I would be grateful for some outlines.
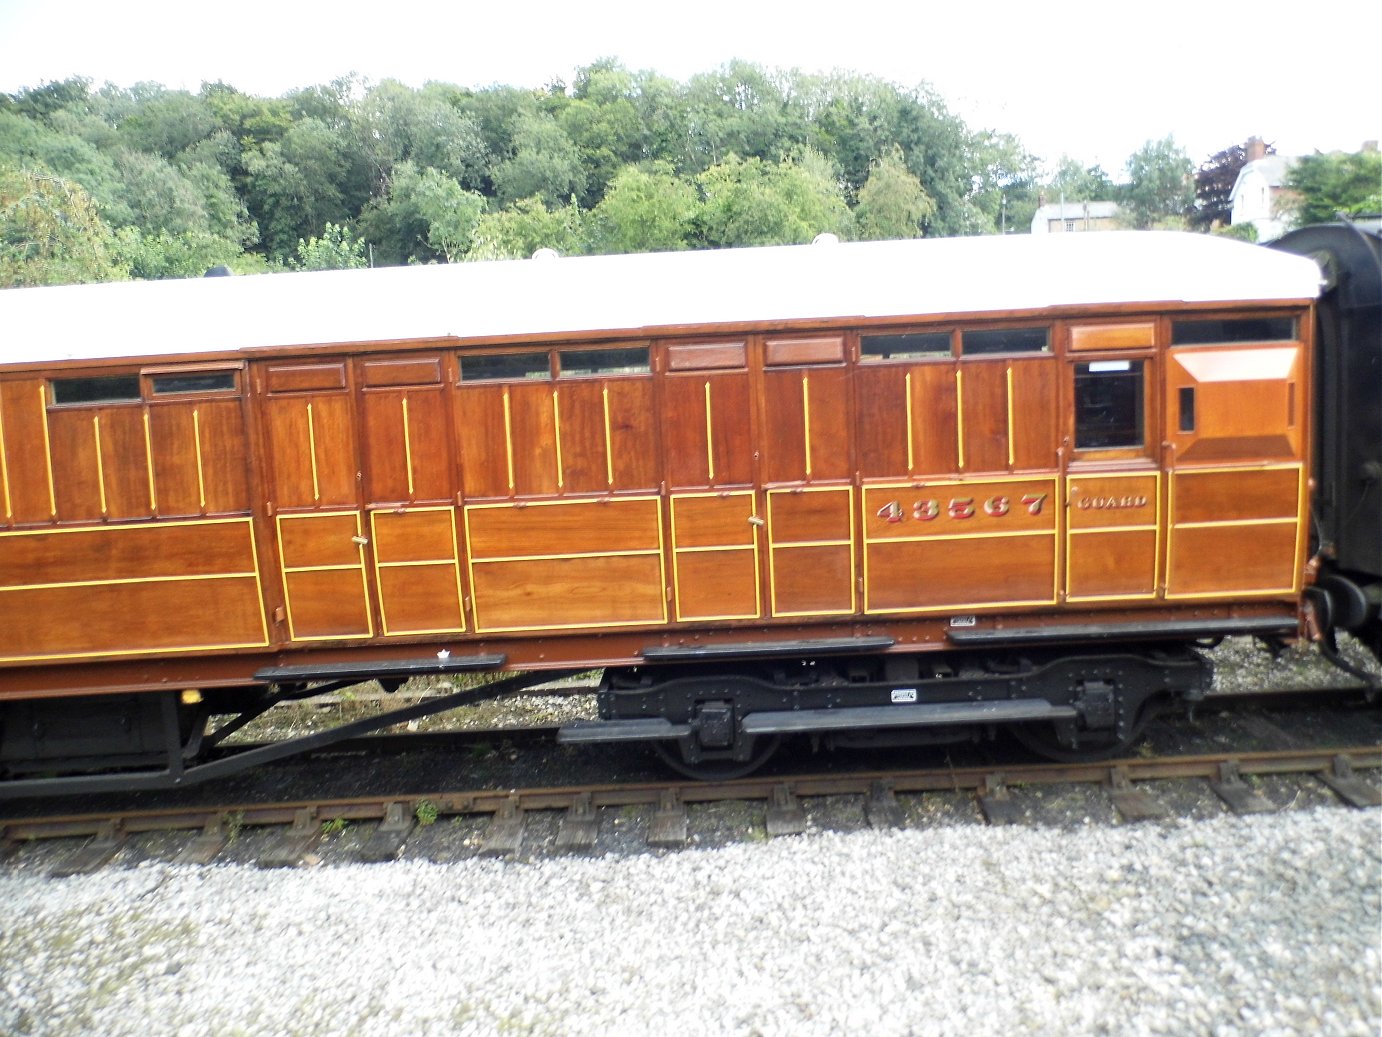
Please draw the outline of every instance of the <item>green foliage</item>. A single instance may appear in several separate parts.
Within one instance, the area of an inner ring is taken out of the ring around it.
[[[514,135],[515,153],[512,158],[502,163],[494,171],[493,178],[500,205],[507,206],[518,200],[537,196],[550,206],[559,206],[583,193],[587,180],[579,150],[556,121],[546,115],[529,115],[521,118]]]
[[[583,213],[574,201],[562,208],[549,210],[538,196],[521,200],[509,208],[480,216],[474,232],[472,245],[465,258],[471,260],[492,260],[528,258],[539,249],[550,248],[564,256],[583,253],[586,238]]]
[[[370,202],[362,216],[361,225],[366,237],[376,246],[378,261],[386,265],[414,262],[453,261],[460,259],[470,247],[476,226],[485,208],[484,197],[473,191],[468,191],[448,175],[431,167],[420,169],[405,161],[396,166],[386,195]]]
[[[163,229],[147,235],[135,227],[125,227],[117,231],[115,237],[115,254],[135,279],[161,279],[201,277],[210,268],[219,265],[232,265],[240,258],[240,245],[204,231],[188,230],[172,232]]]
[[[1211,233],[1215,235],[1253,243],[1258,242],[1258,231],[1256,225],[1251,222],[1228,225],[1220,225],[1212,229]]]
[[[368,265],[365,253],[366,241],[353,237],[346,228],[327,222],[320,237],[298,241],[295,258],[289,261],[293,268],[303,271],[338,270],[363,268]]]
[[[123,279],[129,274],[118,255],[112,233],[80,185],[43,171],[0,164],[0,287],[51,285]]]
[[[435,824],[439,817],[439,808],[432,802],[424,799],[416,802],[414,813],[419,825],[425,827]]]
[[[1117,201],[1120,192],[1100,165],[1086,167],[1069,155],[1062,155],[1055,172],[1046,184],[1045,193],[1048,201],[1065,201],[1069,203],[1092,201]]]
[[[1132,227],[1141,229],[1183,227],[1194,206],[1193,165],[1185,151],[1169,136],[1159,141],[1149,141],[1129,158],[1126,168],[1129,179],[1122,201],[1124,219]]]
[[[1339,215],[1382,214],[1382,153],[1373,150],[1354,153],[1317,154],[1302,157],[1288,173],[1287,185],[1297,198],[1291,208],[1295,223],[1302,225],[1335,220]]]
[[[608,253],[681,250],[689,248],[698,206],[696,190],[691,184],[677,177],[668,162],[656,162],[641,166],[627,166],[613,178],[603,198],[591,214],[593,251]]]
[[[698,220],[702,242],[709,247],[732,247],[810,242],[818,233],[834,232],[846,237],[852,221],[838,182],[827,161],[817,153],[807,151],[800,160],[769,164],[758,158],[742,160],[732,154],[697,177],[705,199]]]
[[[919,179],[908,170],[900,147],[894,144],[886,153],[872,163],[868,178],[859,190],[855,216],[859,238],[865,240],[901,239],[921,236],[924,222],[936,212],[936,204],[926,192]]]

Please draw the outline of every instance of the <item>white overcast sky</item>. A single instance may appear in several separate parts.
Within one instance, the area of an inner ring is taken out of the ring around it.
[[[1357,148],[1382,134],[1382,98],[1375,47],[1382,38],[1382,0],[1155,0],[1137,5],[1109,0],[969,0],[759,3],[754,0],[681,0],[673,4],[628,0],[538,0],[363,3],[352,0],[0,0],[0,92],[79,75],[125,87],[144,80],[195,91],[203,81],[222,80],[247,93],[272,96],[354,72],[373,83],[391,77],[416,86],[433,79],[476,87],[498,83],[537,88],[601,57],[615,57],[631,70],[651,68],[680,82],[738,57],[773,68],[866,73],[907,86],[926,80],[971,127],[1010,132],[1050,164],[1064,153],[1119,175],[1128,156],[1145,142],[1172,134],[1197,163],[1216,151],[1259,134],[1286,155]]]

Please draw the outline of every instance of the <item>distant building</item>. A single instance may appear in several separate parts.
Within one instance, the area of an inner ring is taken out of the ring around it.
[[[1261,139],[1254,137],[1247,142],[1247,161],[1240,171],[1230,194],[1230,224],[1235,225],[1250,223],[1256,227],[1259,242],[1265,242],[1280,237],[1289,226],[1289,215],[1283,211],[1290,195],[1286,182],[1290,170],[1297,160],[1291,157],[1266,154],[1266,146]]]
[[[1036,211],[1031,222],[1031,233],[1035,234],[1104,231],[1116,229],[1116,219],[1119,209],[1117,203],[1106,201],[1090,201],[1086,202],[1068,202],[1042,205]]]

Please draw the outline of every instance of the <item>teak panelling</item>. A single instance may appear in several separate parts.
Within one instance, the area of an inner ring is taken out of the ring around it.
[[[897,373],[904,383],[906,374],[911,374],[911,450],[913,475],[932,475],[952,473],[959,471],[957,397],[954,362],[916,364]],[[903,411],[891,417],[906,431],[907,427],[905,407]],[[870,415],[861,407],[861,420],[878,419],[879,415]]]
[[[1068,552],[1067,596],[1072,600],[1108,597],[1150,597],[1156,591],[1157,546],[1158,532],[1154,527],[1149,529],[1096,531],[1080,533],[1071,537]]]
[[[1297,583],[1296,570],[1297,526],[1292,520],[1277,523],[1246,526],[1232,525],[1180,528],[1173,531],[1167,585],[1167,596],[1202,596],[1227,597],[1243,593],[1291,593]]]
[[[344,360],[335,362],[280,365],[268,365],[265,371],[265,383],[268,393],[341,390],[348,386]]]
[[[269,396],[261,400],[273,478],[271,497],[277,507],[335,507],[357,504],[356,460],[349,397],[343,393],[306,396]]]
[[[1007,364],[1001,361],[972,361],[960,364],[962,383],[962,410],[964,455],[963,469],[968,472],[993,472],[1006,470],[1009,465],[1009,411],[1007,377]]]
[[[7,631],[0,656],[12,660],[190,651],[262,646],[266,643],[258,582],[254,575],[233,578],[188,580],[176,582],[142,582],[0,591],[0,626]],[[207,604],[215,601],[213,622]]]
[[[103,519],[101,462],[97,452],[97,441],[92,419],[97,412],[89,407],[49,410],[48,427],[54,493],[58,518],[63,521],[98,521]]]
[[[372,538],[377,562],[385,564],[427,562],[445,559],[454,561],[456,554],[454,511],[450,507],[401,512],[379,511],[371,513]]]
[[[747,372],[730,373],[703,373],[667,375],[663,382],[662,440],[667,483],[674,488],[750,484],[753,479],[753,448],[750,411],[752,403]],[[707,444],[707,434],[711,440],[711,449]]]
[[[248,479],[247,443],[244,414],[241,400],[201,401],[192,406],[199,432],[203,481],[206,499],[205,512],[209,514],[248,512],[251,507]]]
[[[1173,477],[1173,507],[1172,522],[1176,524],[1286,518],[1294,519],[1299,509],[1300,465],[1255,469],[1199,471],[1195,470],[1177,471]]]
[[[1060,365],[1054,357],[1010,360],[1012,390],[1010,404],[1012,414],[1011,433],[1012,467],[1016,470],[1053,469],[1057,466],[1057,454],[1061,437]]]
[[[456,390],[455,425],[462,458],[462,479],[464,494],[467,498],[492,498],[509,496],[512,491],[509,476],[508,434],[506,427],[503,387],[483,385],[474,387],[461,386]]]
[[[777,616],[844,615],[855,611],[853,548],[847,543],[843,545],[775,546],[772,552],[772,613]]]
[[[525,505],[475,506],[466,509],[467,540],[472,561],[520,557],[610,553],[626,551],[659,551],[661,547],[658,500],[649,498],[616,498],[596,501],[567,501]]]
[[[368,359],[361,363],[361,382],[367,388],[438,385],[442,382],[442,361],[438,356]]]
[[[1155,322],[1151,321],[1108,323],[1072,326],[1069,331],[1069,349],[1076,352],[1105,349],[1117,349],[1151,347],[1155,344]]]
[[[999,605],[1050,604],[1055,602],[1055,537],[1050,535],[967,539],[947,539],[912,542],[882,542],[869,545],[866,580],[867,612],[900,612]]]
[[[660,468],[656,435],[653,381],[650,377],[639,379],[611,379],[603,384],[608,394],[613,481],[613,489],[621,491],[653,490],[658,486]]]
[[[364,577],[363,537],[358,512],[327,514],[277,515],[277,524],[285,601],[290,635],[295,640],[330,640],[373,636],[373,626]]]
[[[766,482],[795,482],[811,479],[831,479],[848,478],[851,470],[849,437],[840,433],[849,427],[848,372],[842,367],[814,367],[803,369],[764,371],[764,428],[761,434],[764,462],[763,474]]]
[[[691,371],[744,368],[746,364],[746,342],[732,342],[686,343],[671,343],[666,346],[667,367],[668,371]]]
[[[256,567],[248,520],[225,522],[164,523],[41,532],[26,531],[0,535],[0,588],[45,583],[95,583],[225,575],[253,575]]]
[[[654,624],[666,622],[661,554],[650,554],[478,562],[471,566],[477,631],[567,628],[609,625]]]
[[[465,628],[455,523],[455,510],[447,505],[410,511],[377,511],[370,514],[371,538],[374,544],[376,575],[383,635],[461,632]]]
[[[605,400],[600,381],[570,379],[563,382],[554,390],[560,422],[562,489],[568,493],[594,493],[611,490],[612,453],[607,451]]]
[[[1288,459],[1300,457],[1305,405],[1300,365],[1303,347],[1291,345],[1266,348],[1179,348],[1169,351],[1167,365],[1167,438],[1175,447],[1178,464]],[[1181,431],[1180,394],[1183,388],[1194,394],[1194,430]]]
[[[49,487],[48,451],[45,447],[46,388],[41,380],[0,381],[0,425],[3,429],[4,473],[7,482],[3,488],[9,520],[17,524],[48,522],[53,518]]]
[[[863,479],[899,479],[909,476],[906,407],[906,368],[890,364],[860,364],[854,371],[857,413],[853,428],[858,466]]]
[[[792,338],[771,338],[765,341],[764,364],[770,366],[809,364],[843,363],[844,358],[844,337],[840,335]]]
[[[757,618],[762,610],[759,575],[756,496],[752,491],[728,494],[674,495],[671,500],[673,571],[677,619],[696,620]]]
[[[1070,529],[1084,529],[1117,526],[1149,526],[1153,528],[1157,525],[1159,482],[1155,473],[1133,475],[1090,473],[1070,475],[1067,485],[1068,508],[1067,523]]]
[[[283,564],[288,569],[319,567],[353,567],[359,565],[360,545],[353,539],[361,534],[356,513],[335,513],[337,514],[281,516],[278,524],[280,551]]]
[[[560,488],[555,415],[551,383],[515,384],[507,387],[510,400],[510,422],[515,492],[518,496],[539,496],[556,494]]]
[[[441,387],[389,390],[367,390],[361,394],[362,441],[367,499],[372,503],[450,500],[455,490],[445,396]]]
[[[852,534],[852,504],[853,496],[851,487],[832,487],[806,490],[800,489],[768,491],[769,534],[774,544],[820,541],[850,541]]]

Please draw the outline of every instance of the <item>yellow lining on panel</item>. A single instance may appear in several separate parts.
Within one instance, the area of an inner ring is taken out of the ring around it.
[[[309,402],[307,406],[307,411],[309,438],[309,448],[314,502],[320,502],[319,473],[316,452],[316,441],[313,404]]]
[[[1014,421],[1013,394],[1013,373],[1012,366],[1009,362],[1006,368],[1006,403],[1007,425],[1007,454],[1009,468],[1013,467],[1015,462],[1014,435],[1015,428]]]
[[[915,472],[913,434],[913,406],[912,383],[912,371],[907,371],[904,382],[905,388],[907,467],[909,476]]]
[[[713,482],[715,478],[713,451],[712,405],[711,398],[711,382],[707,380],[704,386],[705,416],[706,427],[707,447],[708,482]]]
[[[194,436],[195,440],[197,476],[199,495],[199,506],[203,513],[206,509],[206,493],[203,460],[203,451],[199,410],[194,408],[193,413]]]
[[[465,553],[472,589],[471,604],[476,633],[486,633],[531,630],[577,630],[595,627],[648,625],[651,620],[601,621],[595,623],[561,624],[538,626],[493,627],[484,625],[480,618],[478,597],[473,592],[475,581],[475,565],[490,562],[534,561],[591,557],[636,556],[658,555],[661,585],[665,587],[666,580],[664,556],[665,547],[660,505],[655,509],[657,521],[658,547],[622,552],[575,553],[563,555],[505,556],[477,559],[474,554],[470,526],[470,514],[476,511],[514,508],[515,504],[508,502],[470,505],[463,508]],[[653,495],[641,495],[632,497],[596,498],[533,501],[524,502],[521,507],[566,506],[596,503],[642,502],[660,502],[660,497]],[[662,596],[660,623],[668,622],[665,592]]]
[[[315,641],[348,640],[374,637],[373,619],[370,607],[370,598],[363,543],[355,545],[359,560],[357,565],[291,567],[282,564],[282,559],[280,554],[280,569],[290,640],[297,641]],[[288,586],[288,574],[327,571],[347,571],[358,570],[361,578],[362,600],[367,630],[364,634],[357,633],[328,635],[298,636],[294,628],[291,596]],[[283,514],[279,513],[275,517],[277,540],[282,545],[282,523],[286,521],[331,518],[347,516],[354,517],[355,535],[359,539],[361,532],[360,513],[355,511],[332,511]]]
[[[3,486],[4,495],[5,517],[7,522],[12,521],[13,515],[9,473],[7,459],[7,448],[5,436],[4,422],[3,399],[0,397],[0,482]]]
[[[648,549],[578,552],[543,554],[500,556],[484,558],[471,558],[472,566],[477,565],[550,560],[565,560],[587,558],[603,558],[645,556],[660,553],[658,548],[646,548]]]
[[[103,516],[108,514],[107,498],[105,481],[100,420],[100,415],[96,414],[92,418],[96,455],[100,509]]]
[[[506,386],[503,391],[504,426],[506,453],[508,490],[512,493],[515,487],[511,407],[510,390]]]
[[[796,488],[768,490],[766,495],[768,516],[767,528],[769,559],[770,593],[770,615],[777,617],[793,617],[839,615],[852,614],[857,610],[856,591],[857,576],[853,546],[854,538],[853,486],[819,486]],[[849,580],[850,603],[847,609],[795,611],[782,611],[778,609],[776,594],[776,553],[781,550],[809,547],[848,547],[850,562]],[[778,543],[774,537],[773,522],[773,500],[775,496],[795,495],[800,493],[843,493],[847,496],[846,511],[850,524],[849,538]]]
[[[1168,482],[1165,563],[1165,597],[1169,600],[1265,596],[1277,596],[1300,591],[1302,577],[1300,564],[1301,538],[1308,508],[1306,489],[1305,466],[1301,461],[1237,466],[1227,465],[1202,468],[1186,468],[1173,471]],[[1297,528],[1294,553],[1292,559],[1292,583],[1290,587],[1267,590],[1173,593],[1169,591],[1174,558],[1172,538],[1176,530],[1185,529],[1246,526],[1282,525],[1289,522],[1295,523]],[[1284,517],[1213,522],[1177,523],[1173,521],[1175,493],[1178,477],[1206,474],[1262,472],[1296,470],[1298,474],[1296,518]]]
[[[911,613],[939,613],[1056,604],[1059,598],[1060,569],[1058,564],[1060,541],[1060,511],[1058,507],[1052,514],[1051,529],[1024,530],[991,534],[942,534],[918,537],[884,537],[870,538],[866,533],[862,539],[863,579],[863,615]],[[909,608],[876,609],[870,607],[870,576],[869,547],[883,544],[912,542],[1006,538],[1051,536],[1053,553],[1052,574],[1052,596],[1048,599],[1039,599],[981,603],[959,603]],[[1004,475],[953,479],[865,484],[860,487],[860,522],[866,522],[868,517],[864,510],[868,506],[868,491],[898,489],[912,490],[937,487],[986,485],[1013,482],[1049,484],[1048,501],[1057,489],[1057,478],[1053,476]]]
[[[47,399],[45,387],[40,384],[39,388],[40,402],[40,409],[43,419],[43,432],[44,450],[48,491],[50,503],[50,517],[56,519],[57,515],[54,476],[49,425],[47,414]]]
[[[1064,588],[1067,601],[1143,601],[1159,597],[1158,580],[1161,570],[1162,535],[1161,522],[1162,514],[1161,491],[1162,474],[1159,469],[1153,472],[1091,472],[1065,479],[1066,488],[1063,498],[1066,502],[1061,511],[1066,516],[1065,529]],[[1154,531],[1154,557],[1150,592],[1131,594],[1074,595],[1070,592],[1071,578],[1071,538],[1085,534],[1116,532],[1143,532]],[[1131,525],[1077,528],[1071,528],[1068,521],[1070,493],[1069,486],[1073,479],[1084,477],[1101,480],[1112,479],[1154,479],[1155,515],[1153,522]]]
[[[151,427],[150,413],[146,409],[143,414],[143,421],[148,477],[149,499],[151,512],[156,516],[158,509],[157,502],[156,483],[152,448]]]
[[[813,472],[811,446],[811,435],[809,375],[802,375],[802,392],[805,470],[806,478],[810,479]]]
[[[448,512],[451,528],[452,557],[442,559],[399,562],[380,562],[378,552],[377,517],[381,511],[370,511],[371,540],[376,546],[374,557],[375,576],[380,606],[383,636],[402,635],[412,635],[466,632],[464,598],[462,589],[459,553],[456,532],[455,509],[447,505],[407,509],[406,514],[417,514],[429,512]],[[390,630],[386,602],[382,584],[379,579],[381,569],[436,567],[452,566],[454,573],[460,626],[430,629]]]
[[[559,390],[552,389],[552,401],[554,428],[555,451],[557,472],[557,485],[559,490],[564,488],[564,470],[562,449],[560,411],[559,398]]]
[[[0,655],[6,661],[17,662],[104,657],[120,657],[264,647],[269,644],[267,619],[257,549],[254,540],[252,519],[244,517],[160,522],[152,526],[146,523],[127,525],[74,527],[19,530],[0,532],[0,540],[10,537],[133,531],[184,526],[243,524],[249,534],[248,540],[254,567],[252,572],[224,574],[205,574],[192,576],[126,578],[100,581],[72,581],[64,583],[24,585],[0,588],[0,591],[130,585],[159,582],[194,582],[200,580],[254,579],[260,615],[261,640],[254,642],[173,646],[164,648],[126,649],[88,652],[48,653],[24,656]]]
[[[407,483],[408,493],[410,498],[415,495],[409,414],[409,400],[405,392],[401,399],[405,455],[405,461],[407,472]]]
[[[603,410],[607,479],[607,486],[612,487],[614,482],[613,476],[612,453],[612,441],[609,396],[609,388],[607,384],[602,387]]]
[[[963,413],[964,407],[962,381],[962,371],[957,367],[955,374],[956,386],[957,445],[957,468],[962,471],[965,467],[965,455],[964,442],[965,438]]]
[[[735,497],[748,497],[750,501],[750,515],[754,511],[755,491],[747,490],[728,493],[712,491],[670,495],[673,574],[673,591],[676,602],[676,622],[705,622],[738,619],[754,619],[762,616],[762,604],[759,547],[759,527],[751,524],[752,544],[746,544],[721,546],[716,545],[680,548],[676,546],[676,505],[679,500],[712,497],[723,499]],[[752,569],[755,589],[753,613],[744,614],[683,617],[681,610],[681,596],[678,559],[682,554],[725,552],[752,551],[753,555]]]

